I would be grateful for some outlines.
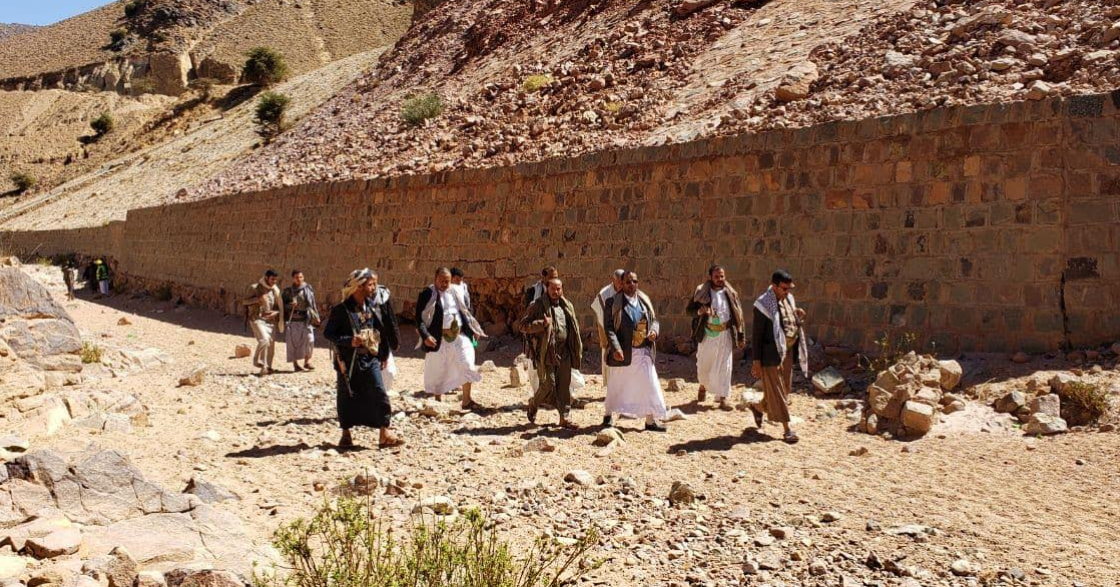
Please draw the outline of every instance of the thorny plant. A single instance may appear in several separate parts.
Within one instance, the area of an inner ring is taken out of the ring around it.
[[[260,573],[254,570],[253,582],[256,587],[554,587],[574,581],[598,565],[587,559],[588,552],[599,540],[594,529],[571,545],[563,545],[547,537],[540,537],[520,556],[514,554],[514,547],[501,538],[478,510],[469,510],[452,522],[421,516],[403,538],[399,538],[372,515],[369,501],[341,497],[335,503],[325,502],[309,520],[300,519],[279,527],[272,541],[285,562],[280,572]]]

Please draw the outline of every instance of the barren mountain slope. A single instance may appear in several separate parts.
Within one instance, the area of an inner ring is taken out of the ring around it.
[[[239,66],[247,50],[262,45],[275,47],[287,55],[293,74],[306,72],[331,60],[392,43],[407,28],[412,11],[411,4],[400,0],[311,0],[304,2],[285,0],[137,0],[132,3],[140,7],[125,14],[125,2],[116,2],[61,22],[26,33],[17,40],[0,40],[0,80],[63,71],[87,65],[150,52],[189,52],[196,67],[209,55],[228,65]],[[119,30],[127,37],[118,47],[111,47],[111,34]]]
[[[109,162],[101,168],[62,185],[56,195],[40,194],[29,197],[7,209],[0,208],[0,224],[6,229],[40,229],[100,225],[112,220],[123,220],[128,209],[175,202],[180,189],[214,176],[252,149],[260,140],[252,119],[256,101],[250,100],[222,114],[216,114],[185,134]],[[384,49],[379,49],[337,61],[278,86],[274,90],[292,97],[289,117],[294,121],[322,103],[365,71]],[[16,210],[28,212],[9,220]]]
[[[31,31],[37,28],[31,25],[27,25],[15,23],[10,24],[4,23],[0,23],[0,40],[4,39],[4,38]]]
[[[147,95],[133,98],[110,92],[92,93],[78,93],[61,90],[46,90],[37,92],[0,92],[0,194],[10,190],[9,173],[13,171],[31,172],[41,184],[49,185],[72,169],[87,169],[99,164],[115,153],[124,152],[144,125],[169,107],[176,99],[167,96]],[[84,144],[78,139],[94,135],[89,122],[104,112],[112,112],[115,124],[115,130],[97,143]]]
[[[712,134],[742,132],[842,118],[875,116],[945,105],[1019,99],[1113,88],[1120,81],[1117,56],[1120,12],[1115,1],[1070,0],[1053,5],[1045,0],[996,0],[981,2],[890,0],[653,1],[649,2],[508,2],[478,0],[442,4],[419,21],[373,74],[347,89],[268,149],[192,194],[201,197],[291,183],[489,166],[567,156],[609,148],[685,141]],[[414,127],[400,116],[407,97],[433,93],[442,97],[443,114]],[[1040,89],[1031,86],[1036,79],[1049,84]]]
[[[124,16],[123,3],[113,3],[53,24],[23,33],[17,37],[0,38],[0,79],[28,76],[40,73],[52,72],[111,59],[115,56],[108,48],[110,32],[119,26],[119,22]]]

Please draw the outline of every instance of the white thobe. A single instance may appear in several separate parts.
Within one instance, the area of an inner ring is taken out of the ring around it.
[[[439,350],[426,353],[424,368],[424,384],[426,392],[433,395],[443,395],[467,383],[481,382],[482,377],[475,366],[475,350],[469,338],[461,332],[454,341],[449,342],[445,339],[441,340]],[[459,320],[459,307],[455,297],[449,289],[440,293],[443,310],[443,327],[445,331],[450,328],[453,321]]]
[[[607,385],[607,396],[605,402],[605,411],[608,415],[619,414],[650,417],[662,420],[666,415],[667,409],[650,348],[633,348],[630,366],[611,367],[610,380]],[[627,297],[628,305],[641,307],[637,297],[631,298]],[[621,344],[630,344],[631,341],[620,341]]]
[[[700,385],[719,399],[725,399],[731,394],[734,341],[728,328],[713,337],[705,330],[705,337],[699,345],[697,353],[698,378]],[[711,316],[718,318],[721,324],[728,325],[731,319],[731,309],[726,290],[712,291],[711,308]]]

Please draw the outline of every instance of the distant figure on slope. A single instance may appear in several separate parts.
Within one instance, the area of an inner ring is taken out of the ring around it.
[[[538,407],[542,405],[551,405],[557,408],[559,415],[559,426],[566,428],[577,428],[568,418],[571,402],[571,387],[573,371],[580,368],[583,349],[578,320],[573,305],[563,295],[563,285],[560,279],[552,279],[547,282],[547,293],[532,304],[518,323],[518,330],[529,336],[533,363],[538,375],[539,386],[528,405],[527,415],[530,422],[535,424]]]
[[[698,379],[700,384],[697,401],[702,403],[706,398],[706,393],[710,390],[718,401],[721,410],[733,410],[728,401],[731,391],[734,350],[746,346],[743,314],[738,292],[727,283],[725,270],[717,264],[709,268],[709,279],[697,287],[685,311],[692,317],[693,340],[698,343],[697,356]]]
[[[485,336],[480,325],[461,298],[457,289],[451,287],[451,274],[449,268],[443,267],[436,270],[434,282],[419,294],[417,302],[417,328],[419,335],[418,347],[425,353],[424,372],[424,385],[426,393],[440,399],[444,395],[461,386],[462,390],[461,405],[463,409],[470,410],[480,407],[471,398],[471,384],[483,379],[474,364],[475,354],[472,339]]]
[[[332,309],[324,329],[324,336],[333,343],[336,353],[335,360],[338,420],[343,433],[339,442],[340,449],[354,447],[351,429],[355,426],[365,426],[379,429],[379,446],[383,448],[403,445],[404,441],[390,431],[391,404],[381,375],[389,356],[389,341],[393,336],[392,330],[373,299],[377,288],[374,274],[368,268],[351,272],[342,290],[343,301]]]
[[[806,313],[797,307],[791,291],[795,286],[791,275],[782,269],[773,273],[771,286],[754,302],[752,333],[752,376],[762,380],[764,395],[764,412],[752,406],[756,427],[761,427],[764,414],[770,421],[782,424],[784,431],[783,439],[790,444],[798,443],[799,438],[790,426],[789,397],[792,387],[792,370],[795,355],[805,377],[809,377],[807,339],[802,331]]]
[[[292,271],[292,285],[284,289],[282,296],[288,319],[285,329],[286,353],[287,361],[293,364],[294,371],[314,370],[310,362],[313,353],[315,340],[314,330],[320,321],[313,288],[305,280],[302,271],[297,269]],[[303,360],[303,367],[298,363]]]

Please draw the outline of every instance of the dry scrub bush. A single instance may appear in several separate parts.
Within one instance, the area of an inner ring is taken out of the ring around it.
[[[21,194],[26,192],[32,188],[37,182],[36,178],[31,174],[24,172],[13,172],[9,178],[16,187],[16,193]]]
[[[282,55],[275,50],[267,47],[258,47],[253,49],[248,53],[247,58],[242,70],[242,77],[250,83],[267,86],[280,82],[287,78],[289,70]]]
[[[550,85],[553,81],[553,76],[546,74],[539,74],[527,77],[521,87],[522,91],[529,93],[536,92]]]
[[[443,109],[443,105],[442,100],[438,94],[430,93],[425,95],[412,97],[406,100],[403,105],[401,114],[403,119],[408,123],[412,125],[420,125],[425,121],[435,117],[442,113]]]
[[[111,114],[107,112],[103,112],[96,118],[91,121],[90,126],[95,133],[96,137],[99,138],[112,131],[115,125],[115,121]]]
[[[259,99],[255,111],[255,121],[260,126],[258,133],[268,141],[285,130],[285,117],[287,109],[290,104],[290,98],[286,95],[274,92],[264,92]]]
[[[349,498],[341,498],[335,503],[323,504],[310,520],[299,519],[278,528],[273,541],[283,560],[284,566],[281,573],[254,572],[253,584],[258,587],[553,587],[572,582],[583,575],[593,566],[587,559],[587,553],[598,539],[592,531],[570,546],[561,545],[546,537],[539,538],[529,549],[518,549],[502,539],[477,510],[468,511],[453,522],[436,521],[424,516],[403,536],[398,538],[373,517],[369,503]]]
[[[1106,414],[1110,406],[1108,398],[1105,392],[1099,385],[1080,381],[1074,381],[1065,385],[1059,393],[1061,400],[1061,417],[1071,426],[1082,426],[1096,423]]]
[[[93,364],[100,363],[102,358],[102,349],[95,343],[85,341],[82,346],[81,353],[81,360],[83,364]]]

